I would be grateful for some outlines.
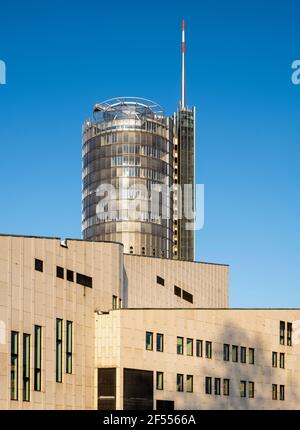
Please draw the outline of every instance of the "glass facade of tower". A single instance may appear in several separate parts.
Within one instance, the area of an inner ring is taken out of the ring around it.
[[[174,203],[174,258],[181,260],[194,261],[194,209],[195,205],[194,198],[195,164],[194,160],[195,152],[195,109],[181,108],[177,114],[176,132],[177,136],[174,154],[174,183],[180,185],[182,197],[181,202],[182,203],[181,216],[177,216],[177,208],[176,197]]]
[[[83,130],[82,208],[82,228],[83,238],[87,240],[105,240],[122,242],[126,253],[172,258],[173,234],[173,203],[171,194],[166,192],[164,186],[171,187],[173,180],[173,119],[165,116],[158,104],[144,99],[128,98],[111,99],[94,107],[93,120],[85,122]],[[153,212],[150,199],[153,186],[162,186],[157,210]]]

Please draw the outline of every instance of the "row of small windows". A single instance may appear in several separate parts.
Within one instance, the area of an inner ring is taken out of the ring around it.
[[[231,350],[231,354],[232,362],[239,362],[239,357],[241,363],[247,363],[247,348],[243,346],[240,347],[236,345],[232,345],[230,349],[230,344],[224,344],[223,347],[223,360],[226,361],[230,361],[230,352]],[[248,363],[254,365],[255,363],[255,349],[253,348],[248,348]],[[240,353],[239,355],[239,351],[240,349]]]
[[[12,331],[11,334],[11,400],[19,400],[19,374],[20,342],[20,334],[16,331]],[[23,401],[30,401],[30,386],[31,380],[30,376],[31,362],[30,358],[31,342],[31,334],[23,333],[23,341],[22,345],[23,349],[22,376],[23,387],[22,390],[22,397]],[[42,343],[42,327],[35,324],[34,329],[34,366],[33,370],[34,386],[34,391],[41,391],[41,365]]]
[[[292,323],[290,322],[280,321],[279,335],[280,343],[281,345],[285,345],[285,340],[287,346],[292,346]]]
[[[230,379],[226,378],[223,379],[219,378],[214,378],[207,376],[205,379],[205,394],[210,395],[221,395],[221,387],[222,389],[222,394],[225,396],[230,396]],[[193,375],[186,375],[185,379],[183,374],[176,374],[176,388],[177,392],[181,392],[185,391],[191,393],[193,392],[194,388],[194,380]],[[240,398],[255,398],[255,381],[240,380]],[[280,385],[278,391],[278,385],[272,383],[272,399],[275,400],[279,399],[281,400],[285,400],[285,385]],[[164,390],[164,372],[156,372],[156,390]],[[184,387],[184,378],[187,384]],[[277,395],[279,390],[279,396]]]
[[[174,288],[174,294],[178,297],[182,298],[184,300],[190,302],[188,303],[193,303],[193,295],[190,293],[182,289],[175,285]],[[164,286],[165,286],[165,281],[162,277],[158,276],[157,277],[157,284]]]
[[[86,287],[92,288],[92,277],[87,276],[79,273],[76,273],[76,283],[77,283]],[[56,277],[61,279],[65,279],[65,271],[64,267],[56,266]],[[41,272],[43,272],[43,261],[39,259],[35,259],[35,270]],[[72,282],[74,282],[74,272],[68,269],[66,271],[66,277],[67,281]]]
[[[20,333],[16,331],[11,331],[11,400],[19,400],[19,378],[20,356]],[[31,374],[31,335],[24,332],[22,347],[23,352],[22,371],[22,400],[28,402],[30,401]],[[34,325],[34,354],[33,381],[34,391],[41,391],[42,387],[42,327],[38,325]],[[56,323],[56,382],[62,382],[62,352],[63,330],[63,320],[57,318]],[[72,321],[66,321],[66,347],[65,351],[66,357],[66,373],[72,374]]]
[[[273,368],[277,368],[278,366],[278,360],[279,362],[279,368],[285,369],[285,353],[278,353],[273,351],[272,354],[272,366]],[[279,356],[279,361],[278,359]]]
[[[156,352],[164,352],[164,335],[160,333],[156,333]],[[154,336],[153,332],[146,331],[146,350],[153,351],[154,343]],[[194,340],[190,338],[186,338],[186,355],[190,356],[194,356]],[[182,355],[184,354],[184,337],[177,337],[177,354]],[[196,357],[203,357],[203,340],[196,340]],[[211,359],[212,357],[212,342],[206,340],[205,345],[205,357]]]
[[[285,399],[285,386],[283,385],[279,385],[279,391],[278,389],[278,385],[276,384],[272,384],[272,400],[278,400],[278,396],[279,398],[279,400],[284,401]],[[279,392],[279,397],[278,394],[278,390]]]

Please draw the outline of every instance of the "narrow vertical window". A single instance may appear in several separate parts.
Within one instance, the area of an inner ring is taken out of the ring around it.
[[[280,353],[280,368],[284,369],[285,367],[285,355],[284,353]]]
[[[62,382],[62,326],[63,322],[62,319],[56,319],[56,382]]]
[[[212,357],[212,342],[208,341],[206,341],[206,358],[207,358],[211,359]]]
[[[12,330],[11,335],[11,400],[18,400],[18,379],[19,371],[18,373],[19,367],[19,333]]]
[[[153,350],[153,333],[151,332],[146,332],[146,350],[151,351]]]
[[[183,337],[177,337],[177,354],[182,355],[183,355]]]
[[[223,347],[223,360],[225,361],[229,361],[230,347],[230,345],[228,344],[224,344]]]
[[[240,359],[241,363],[246,363],[246,347],[241,346],[240,351]]]
[[[288,322],[287,325],[287,344],[288,346],[292,346],[292,323]]]
[[[163,372],[156,372],[156,389],[159,390],[163,390]]]
[[[186,352],[188,356],[193,356],[193,339],[189,338],[187,338],[187,352]]]
[[[250,364],[254,365],[255,363],[255,349],[253,348],[249,348],[249,364]]]
[[[280,321],[280,344],[283,345],[285,344],[285,323],[284,321]]]
[[[184,388],[183,390],[183,374],[177,374],[177,391],[179,392],[183,392]]]
[[[247,392],[246,394],[247,382],[245,381],[240,381],[240,397],[244,397],[242,398],[246,397],[246,396]]]
[[[193,375],[187,375],[186,378],[186,391],[190,393],[194,392],[193,391]]]
[[[41,338],[42,333],[41,332],[41,326],[36,325],[34,329],[34,390],[37,391],[41,391],[41,347],[42,349],[41,343],[42,339]]]
[[[248,384],[248,397],[250,398],[254,398],[255,390],[255,385],[253,381],[249,381]]]
[[[221,379],[219,378],[215,378],[215,395],[220,395],[221,393]]]
[[[207,394],[211,394],[212,392],[212,378],[210,377],[206,377],[205,380],[205,393]]]
[[[237,345],[233,345],[232,348],[232,361],[234,362],[238,362],[238,347]]]
[[[274,352],[273,350],[272,355],[272,367],[275,368],[277,367],[277,352]]]
[[[223,395],[225,396],[229,396],[230,394],[230,380],[228,379],[224,379],[223,382]]]
[[[118,304],[117,300],[117,296],[113,295],[112,298],[112,309],[115,310],[117,309],[117,302]]]
[[[277,384],[272,384],[272,400],[277,400]]]
[[[280,385],[280,400],[283,401],[285,400],[285,387],[284,385]]]
[[[66,372],[67,374],[71,374],[72,372],[72,330],[73,324],[72,326],[72,321],[66,321]]]
[[[203,341],[201,340],[196,340],[196,356],[198,357],[202,357],[203,355]]]
[[[163,352],[164,342],[164,338],[163,334],[158,333],[156,336],[156,350],[159,352]]]
[[[28,334],[23,334],[23,401],[30,401],[30,335]]]

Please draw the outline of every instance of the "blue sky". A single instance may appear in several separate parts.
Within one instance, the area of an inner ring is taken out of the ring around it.
[[[0,137],[2,162],[0,172],[1,201],[0,232],[7,233],[42,235],[65,237],[80,237],[81,205],[81,124],[91,113],[93,104],[114,96],[134,95],[157,100],[170,115],[176,108],[180,95],[180,57],[181,17],[186,19],[187,65],[187,102],[197,107],[197,183],[205,183],[205,227],[197,235],[197,260],[230,264],[230,305],[242,307],[291,307],[300,305],[300,231],[299,227],[300,211],[299,195],[300,177],[300,87],[291,84],[291,62],[300,58],[299,2],[295,0],[264,2],[256,0],[245,2],[228,0],[204,1],[98,2],[54,2],[2,2],[0,13],[0,59],[7,63],[7,86],[0,85]]]

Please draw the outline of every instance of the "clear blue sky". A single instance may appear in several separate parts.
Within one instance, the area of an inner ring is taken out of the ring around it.
[[[263,2],[259,0],[245,2],[228,0],[206,1],[119,1],[107,2],[55,1],[50,2],[30,1],[2,1],[0,13],[0,58],[7,63],[7,86],[0,86],[1,197],[0,232],[7,233],[42,235],[65,237],[80,237],[81,207],[81,124],[90,114],[95,103],[114,96],[134,95],[153,99],[163,105],[167,113],[175,111],[180,94],[180,56],[181,18],[185,16],[187,47],[187,101],[197,106],[197,182],[206,184],[205,229],[197,234],[197,260],[231,264],[230,287],[230,305],[245,307],[288,307],[300,305],[300,206],[299,199],[300,177],[300,86],[291,85],[291,61],[300,59],[299,0]]]

